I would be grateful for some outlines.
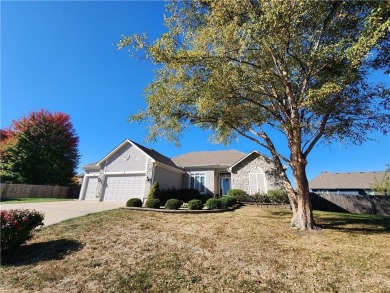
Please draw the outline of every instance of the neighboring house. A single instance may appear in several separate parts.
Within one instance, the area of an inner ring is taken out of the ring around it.
[[[143,146],[127,139],[98,162],[84,166],[85,174],[80,194],[79,200],[116,201],[125,201],[136,196],[144,201],[152,184],[158,180],[161,189],[176,188],[194,188],[203,193],[207,193],[215,195],[226,195],[231,188],[244,190],[250,194],[258,192],[266,192],[271,189],[278,189],[283,188],[272,160],[256,151],[247,154],[234,150],[199,152],[188,153],[171,159],[152,149]]]
[[[339,173],[323,172],[318,176],[310,181],[309,182],[309,186],[312,192],[319,193],[334,193],[338,194],[361,195],[374,195],[375,193],[372,189],[372,184],[376,181],[374,180],[379,180],[389,172],[379,171],[376,172],[357,172]]]

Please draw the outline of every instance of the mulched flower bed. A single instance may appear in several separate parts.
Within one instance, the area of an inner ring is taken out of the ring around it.
[[[182,208],[178,210],[174,210],[166,209],[163,206],[159,209],[148,208],[140,207],[123,207],[120,209],[125,209],[143,211],[149,211],[167,213],[188,213],[192,214],[199,213],[221,213],[226,212],[233,211],[237,209],[243,205],[239,204],[238,204],[234,206],[226,209],[215,209],[211,210],[207,209],[197,210],[191,210],[184,208]]]

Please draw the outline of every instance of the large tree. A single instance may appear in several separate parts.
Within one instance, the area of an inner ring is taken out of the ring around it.
[[[293,212],[292,225],[302,229],[316,229],[313,218],[306,169],[308,156],[318,142],[336,140],[361,144],[372,130],[388,131],[389,127],[389,96],[384,86],[367,82],[367,76],[373,68],[388,69],[389,17],[389,2],[359,1],[272,1],[200,0],[195,1],[174,1],[168,4],[165,20],[168,31],[153,43],[149,43],[146,35],[135,35],[121,38],[119,48],[128,48],[134,55],[143,54],[158,66],[155,79],[146,89],[147,109],[131,117],[131,121],[146,121],[150,123],[149,139],[153,139],[158,135],[178,142],[183,129],[194,124],[205,129],[214,130],[216,142],[228,143],[238,136],[244,136],[270,151],[288,192]],[[283,167],[284,162],[291,167],[296,187],[294,192]],[[276,131],[285,137],[289,152],[284,154],[278,142]]]
[[[0,153],[2,163],[0,169],[0,173],[2,182],[16,183],[66,185],[71,183],[79,161],[78,144],[79,139],[67,114],[61,112],[51,113],[45,110],[31,113],[27,116],[14,121],[10,127],[1,131],[1,135],[0,140],[1,144]]]

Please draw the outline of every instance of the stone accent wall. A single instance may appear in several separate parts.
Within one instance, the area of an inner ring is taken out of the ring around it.
[[[154,183],[152,182],[153,176],[153,171],[154,165],[151,159],[149,157],[147,160],[146,177],[151,179],[145,183],[145,188],[144,197],[145,201],[147,197],[152,184]]]
[[[98,183],[96,188],[96,192],[95,195],[98,201],[102,201],[103,199],[103,193],[104,189],[105,179],[104,169],[102,167],[99,171],[98,179]]]
[[[267,190],[278,189],[284,189],[273,161],[266,157],[255,153],[253,154],[241,162],[233,168],[232,173],[232,189],[241,189],[245,191],[249,194],[250,190],[249,181],[249,175],[251,171],[256,168],[261,168],[265,173],[267,184]]]

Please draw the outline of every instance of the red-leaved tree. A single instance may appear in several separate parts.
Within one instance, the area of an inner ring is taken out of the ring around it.
[[[75,174],[75,170],[79,161],[78,145],[79,139],[67,114],[60,112],[51,113],[46,110],[41,110],[36,112],[32,112],[28,115],[12,122],[11,126],[0,132],[0,156],[2,163],[0,169],[0,174],[3,182],[16,183],[65,185],[71,183],[72,178]]]

